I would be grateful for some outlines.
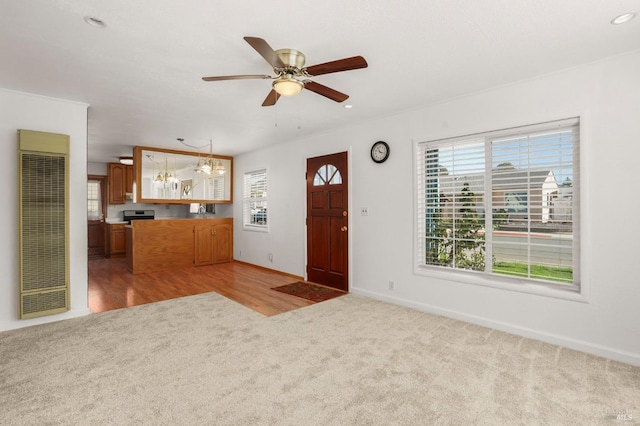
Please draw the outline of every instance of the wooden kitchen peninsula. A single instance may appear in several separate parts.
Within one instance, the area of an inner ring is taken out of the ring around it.
[[[134,274],[192,266],[208,265],[216,263],[231,262],[233,258],[233,218],[203,218],[201,219],[176,219],[134,220],[126,228],[126,251],[127,269]]]

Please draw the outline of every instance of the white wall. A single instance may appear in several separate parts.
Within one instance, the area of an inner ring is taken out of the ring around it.
[[[25,129],[70,135],[70,167],[69,184],[70,224],[86,223],[87,127],[87,111],[88,105],[84,104],[0,89],[0,167],[5,178],[0,183],[2,189],[1,196],[5,206],[0,210],[0,233],[4,236],[0,241],[0,269],[3,279],[0,288],[0,331],[69,318],[90,313],[87,304],[87,226],[72,226],[70,230],[70,296],[71,310],[65,313],[27,320],[18,320],[18,234],[16,225],[18,221],[17,203],[18,199],[16,178],[17,174],[17,129]]]
[[[305,158],[350,150],[350,291],[397,303],[640,365],[640,270],[637,223],[640,145],[636,133],[640,103],[640,50],[633,53],[577,68],[490,90],[370,122],[357,124],[235,157],[235,259],[298,275],[304,275],[305,255]],[[456,136],[569,117],[582,116],[581,153],[582,202],[582,301],[569,300],[453,281],[449,275],[425,277],[414,273],[413,255],[414,213],[413,143],[421,141]],[[266,167],[269,173],[269,234],[242,231],[242,177],[244,172]],[[382,165],[374,164],[369,157],[370,145],[377,140],[386,140],[391,146],[391,158]],[[369,207],[369,216],[360,216],[360,207]],[[388,280],[395,280],[396,290],[388,290]],[[268,253],[273,253],[273,264],[268,259]]]

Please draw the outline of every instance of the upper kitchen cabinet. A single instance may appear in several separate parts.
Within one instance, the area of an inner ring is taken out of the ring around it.
[[[233,157],[148,147],[134,147],[134,201],[145,203],[181,204],[198,203],[210,204],[221,203],[232,203],[233,186]]]
[[[132,198],[133,174],[133,166],[129,166],[118,163],[108,163],[108,184],[109,204],[125,204],[127,199]]]

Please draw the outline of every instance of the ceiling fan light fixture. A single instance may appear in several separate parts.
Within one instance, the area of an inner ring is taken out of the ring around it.
[[[368,64],[362,56],[354,56],[314,65],[309,67],[305,66],[306,58],[304,54],[294,49],[282,49],[274,50],[264,39],[257,37],[243,37],[246,42],[271,65],[276,76],[262,75],[234,75],[202,77],[204,81],[238,80],[251,79],[273,79],[272,88],[262,103],[263,107],[274,106],[281,96],[293,96],[299,93],[303,88],[339,103],[344,102],[350,96],[305,78],[346,71],[367,68]]]
[[[279,95],[284,96],[292,96],[297,94],[301,91],[304,86],[303,83],[295,79],[290,76],[281,77],[273,82],[273,88]]]

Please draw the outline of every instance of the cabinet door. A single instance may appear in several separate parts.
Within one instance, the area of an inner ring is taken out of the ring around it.
[[[126,170],[124,165],[117,163],[108,163],[108,182],[109,204],[125,204],[126,200],[125,199]]]
[[[230,262],[232,259],[233,251],[232,240],[233,236],[232,231],[232,226],[228,224],[221,224],[213,226],[214,242],[214,263]]]
[[[105,226],[104,222],[100,221],[88,221],[88,257],[105,257]]]
[[[212,264],[214,261],[214,255],[213,248],[214,240],[213,229],[211,225],[196,225],[194,228],[194,265],[203,265]]]
[[[125,166],[125,196],[129,196],[128,195],[133,193],[133,166]]]
[[[124,225],[117,224],[119,225],[111,225],[110,236],[110,255],[116,255],[125,254],[126,250],[126,231]]]

